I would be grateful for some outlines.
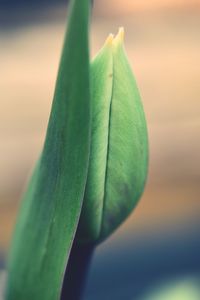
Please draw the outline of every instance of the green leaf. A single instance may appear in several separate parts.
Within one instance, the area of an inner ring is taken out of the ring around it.
[[[88,168],[90,141],[90,103],[89,70],[88,31],[88,23],[90,11],[90,0],[73,0],[71,8],[68,29],[63,49],[52,108],[45,143],[41,157],[36,167],[23,201],[12,244],[8,267],[8,275],[6,295],[6,300],[52,300],[59,299],[65,270],[78,222],[81,210]]]
[[[148,160],[148,144],[146,123],[142,105],[137,86],[126,56],[123,45],[123,29],[121,29],[115,40],[111,34],[104,46],[94,60],[91,66],[91,89],[92,111],[92,128],[91,151],[88,176],[82,211],[77,235],[80,242],[92,242],[97,243],[111,234],[127,217],[133,209],[141,196],[146,181]]]

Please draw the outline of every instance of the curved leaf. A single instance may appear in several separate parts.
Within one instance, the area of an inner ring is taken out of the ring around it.
[[[68,29],[63,49],[52,108],[44,148],[24,198],[12,244],[8,268],[8,275],[6,300],[52,300],[59,299],[64,273],[80,215],[87,175],[90,143],[90,103],[89,80],[88,25],[90,0],[74,0],[72,3]]]

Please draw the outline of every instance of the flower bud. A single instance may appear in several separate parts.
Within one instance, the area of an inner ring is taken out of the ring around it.
[[[81,216],[77,233],[78,242],[97,243],[109,236],[128,216],[135,206],[143,191],[147,175],[148,155],[148,144],[146,123],[142,105],[136,83],[127,59],[123,45],[123,40],[124,32],[121,27],[117,36],[110,35],[102,48],[93,61],[90,69],[91,83],[92,119],[92,130],[89,168]]]

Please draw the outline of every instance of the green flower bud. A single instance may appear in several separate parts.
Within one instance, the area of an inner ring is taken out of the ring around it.
[[[97,243],[111,234],[127,217],[134,208],[142,193],[146,181],[148,160],[148,144],[146,123],[142,105],[137,87],[123,47],[123,40],[124,32],[121,27],[118,34],[115,38],[111,34],[108,38],[104,46],[97,55],[92,63],[90,72],[91,80],[92,122],[91,150],[88,175],[82,210],[77,235],[77,241],[82,242]]]

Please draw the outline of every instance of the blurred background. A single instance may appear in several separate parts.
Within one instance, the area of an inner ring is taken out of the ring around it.
[[[200,73],[200,0],[96,0],[93,13],[91,35],[91,57],[97,52],[110,32],[116,33],[121,25],[125,27],[125,45],[140,91],[147,119],[150,145],[150,161],[148,181],[142,198],[135,211],[113,236],[98,247],[93,260],[86,289],[85,299],[91,300],[106,299],[141,299],[145,293],[157,286],[161,287],[167,282],[187,282],[194,292],[200,271],[200,152],[200,87],[199,83]],[[0,0],[0,175],[0,269],[4,268],[21,195],[28,176],[42,148],[49,115],[65,28],[67,11],[67,1],[30,1]],[[184,300],[183,294],[178,296],[158,299]],[[200,299],[199,289],[197,298],[186,298],[186,300]]]

